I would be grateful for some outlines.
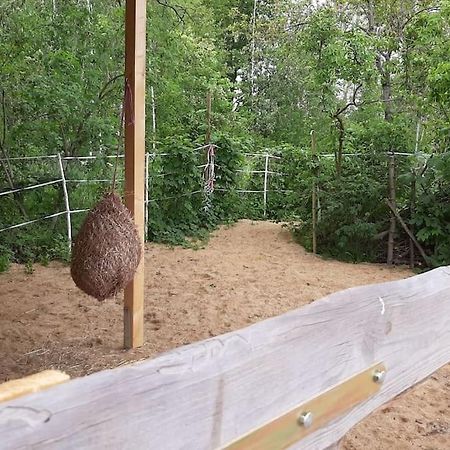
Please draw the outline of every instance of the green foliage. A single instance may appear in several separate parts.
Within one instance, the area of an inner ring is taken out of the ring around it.
[[[390,213],[383,200],[388,196],[386,152],[423,152],[419,158],[396,158],[396,196],[399,211],[436,265],[450,263],[450,161],[450,67],[447,61],[450,48],[450,1],[440,0],[438,9],[430,0],[408,0],[404,2],[347,0],[314,4],[305,0],[259,0],[253,17],[254,0],[179,0],[176,4],[148,3],[147,82],[155,94],[146,96],[147,150],[155,146],[156,155],[150,162],[149,240],[198,248],[206,242],[210,231],[220,224],[246,218],[292,222],[297,237],[307,248],[311,248],[311,186],[317,182],[320,205],[318,231],[319,252],[352,261],[384,261],[386,254],[384,234],[388,227]],[[74,0],[53,3],[34,0],[23,2],[5,1],[0,5],[0,158],[6,159],[22,155],[100,156],[95,160],[64,160],[72,209],[89,209],[109,187],[109,182],[92,182],[111,178],[117,146],[118,114],[123,93],[124,2],[81,2]],[[29,226],[0,233],[0,272],[12,262],[45,263],[52,259],[68,259],[65,216],[61,216]],[[0,229],[65,209],[61,183],[0,198]],[[27,162],[12,160],[0,166],[0,189],[20,188],[61,178],[56,159]],[[206,92],[213,95],[212,140],[217,145],[215,190],[206,209],[201,166],[206,162],[205,150],[193,150],[204,142],[206,131]],[[266,152],[283,158],[270,158],[266,217],[261,191],[264,182],[265,156],[257,156]],[[310,161],[310,130],[316,130],[318,153],[336,155],[321,159],[318,167]],[[396,235],[398,254],[407,246],[407,238],[399,228]],[[75,234],[86,214],[71,215]],[[416,204],[411,206],[411,187],[416,180]],[[123,179],[123,167],[120,161],[117,178]],[[156,130],[153,134],[153,106],[156,112]],[[337,157],[341,153],[358,154],[354,157]]]
[[[8,247],[4,245],[0,245],[0,273],[3,272],[7,271],[9,268],[11,263],[12,257],[13,256],[11,251]]]
[[[432,253],[432,261],[434,265],[440,265],[447,264],[450,260],[450,242],[448,238],[450,230],[450,153],[442,155],[437,155],[430,160],[428,164],[428,168],[423,176],[420,180],[418,188],[418,204],[412,220],[412,224],[417,230],[417,238],[422,244],[426,248]]]

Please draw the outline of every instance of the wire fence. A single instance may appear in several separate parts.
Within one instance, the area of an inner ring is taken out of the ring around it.
[[[0,228],[0,233],[23,227],[45,220],[61,216],[66,216],[67,240],[71,248],[73,234],[72,215],[88,212],[89,208],[72,209],[69,185],[77,183],[91,183],[96,184],[111,183],[111,179],[105,178],[88,179],[84,178],[68,178],[64,165],[65,161],[93,161],[106,158],[124,158],[124,155],[100,156],[62,156],[60,153],[49,155],[14,157],[8,159],[8,161],[32,161],[55,160],[58,164],[59,177],[53,180],[23,187],[10,189],[0,192],[0,198],[22,192],[29,191],[52,185],[61,185],[64,201],[64,210],[33,219],[10,225]],[[200,194],[205,195],[205,205],[210,204],[210,198],[215,191],[226,193],[227,189],[217,188],[214,184],[219,167],[215,162],[215,158],[210,156],[207,163],[195,166],[203,173],[203,186],[199,186],[200,189],[191,192],[159,198],[152,198],[150,182],[152,177],[165,177],[176,173],[151,173],[152,161],[157,157],[164,157],[170,155],[166,153],[145,153],[145,197],[144,202],[145,206],[145,229],[148,233],[149,216],[148,205],[155,203]],[[288,192],[270,189],[270,176],[283,176],[282,173],[269,170],[271,159],[281,160],[280,156],[271,155],[267,153],[247,153],[246,157],[251,158],[255,157],[264,159],[264,170],[237,170],[236,173],[253,176],[263,174],[260,189],[234,189],[236,193],[251,194],[262,194],[264,216],[267,215],[268,192]],[[211,149],[215,151],[217,147],[211,143],[197,148],[193,150]],[[117,181],[124,182],[123,178]]]
[[[77,183],[91,183],[95,184],[106,183],[111,183],[111,179],[107,178],[88,179],[79,178],[73,179],[67,178],[64,162],[75,161],[85,162],[100,159],[106,159],[124,158],[124,155],[117,155],[63,156],[59,153],[50,155],[11,157],[7,161],[35,161],[54,160],[58,163],[59,177],[53,180],[18,188],[14,188],[0,192],[0,199],[6,196],[42,188],[48,186],[61,184],[64,201],[64,210],[34,219],[25,221],[0,228],[0,232],[8,231],[49,219],[61,216],[66,216],[67,239],[70,247],[72,242],[72,215],[87,212],[89,208],[72,209],[69,185]],[[228,190],[215,186],[216,173],[220,173],[220,166],[216,164],[214,155],[217,148],[214,144],[207,144],[193,149],[198,150],[208,149],[209,154],[207,163],[195,166],[203,172],[203,185],[194,191],[160,198],[152,198],[150,183],[150,178],[173,176],[177,173],[163,173],[151,172],[152,162],[157,157],[169,156],[169,153],[146,153],[145,160],[145,229],[147,235],[149,220],[149,204],[200,194],[204,194],[204,203],[206,208],[210,207],[211,197],[214,191],[225,192]],[[263,217],[267,216],[268,195],[272,192],[284,193],[293,192],[289,190],[271,189],[270,182],[270,176],[285,177],[284,173],[270,169],[270,160],[278,161],[283,160],[282,156],[266,153],[245,153],[248,162],[254,158],[263,158],[264,170],[238,169],[236,173],[252,176],[263,175],[260,189],[244,189],[236,188],[234,192],[245,194],[262,194]],[[421,156],[431,156],[425,154],[402,152],[393,152],[385,155],[416,157]],[[343,157],[358,157],[363,153],[344,153]],[[321,158],[329,158],[336,157],[334,153],[317,155]],[[117,181],[124,182],[123,178]],[[0,158],[0,162],[6,160]]]

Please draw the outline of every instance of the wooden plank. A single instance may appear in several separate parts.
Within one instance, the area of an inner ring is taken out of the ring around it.
[[[381,363],[376,365],[352,377],[321,394],[317,397],[295,408],[291,411],[252,432],[228,446],[225,450],[262,450],[285,449],[307,436],[365,400],[379,391],[381,384],[375,381],[375,373],[385,373],[386,369]],[[313,422],[304,425],[299,421],[302,415],[310,417]]]
[[[444,267],[404,280],[356,288],[333,294],[299,309],[240,330],[177,349],[152,360],[74,380],[41,393],[34,394],[0,405],[0,449],[32,448],[59,449],[186,449],[207,450],[220,448],[277,417],[380,361],[388,367],[388,374],[379,393],[308,436],[290,448],[321,450],[337,442],[348,430],[381,405],[426,377],[450,360],[450,267]]]
[[[55,385],[66,381],[70,379],[69,375],[57,370],[47,370],[19,379],[13,380],[0,384],[0,402],[3,402],[17,398],[24,395],[40,391]]]
[[[137,227],[143,243],[144,236],[145,178],[145,83],[146,61],[146,0],[126,0],[125,71],[126,80],[125,123],[125,203],[133,215]],[[144,340],[143,332],[144,314],[144,259],[143,257],[132,281],[125,289],[124,308],[124,348],[133,348],[141,346]]]

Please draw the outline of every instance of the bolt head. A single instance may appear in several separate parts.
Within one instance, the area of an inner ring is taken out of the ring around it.
[[[385,380],[386,375],[386,371],[384,370],[376,370],[373,375],[373,381],[380,384],[384,382]]]
[[[299,417],[298,419],[298,423],[306,428],[310,427],[312,425],[313,421],[313,416],[312,412],[308,411],[307,412],[303,412]]]

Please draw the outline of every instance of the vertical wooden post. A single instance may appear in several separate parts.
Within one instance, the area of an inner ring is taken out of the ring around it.
[[[313,167],[312,197],[312,250],[315,255],[317,252],[317,207],[316,180],[317,172],[315,167]],[[317,163],[317,156],[316,139],[314,129],[311,132],[311,155],[313,166]]]
[[[126,0],[125,33],[125,71],[127,95],[128,101],[125,102],[125,203],[133,215],[137,227],[142,240],[144,242],[145,156],[145,83],[146,61],[146,0]],[[144,262],[143,257],[133,279],[125,289],[124,310],[124,348],[134,348],[143,345],[143,314],[144,292]]]

